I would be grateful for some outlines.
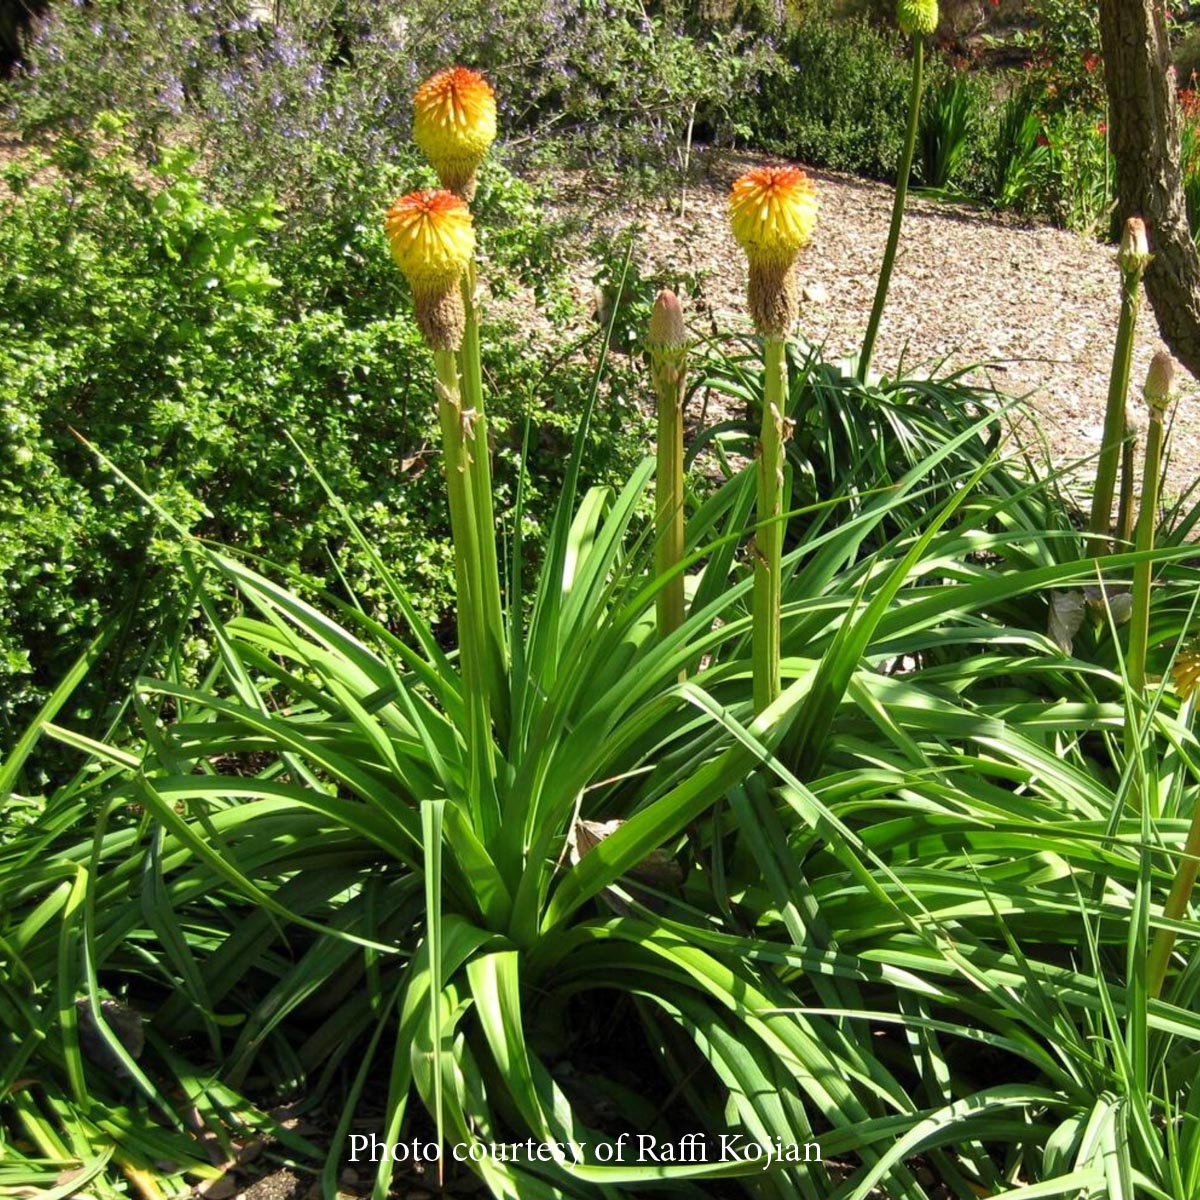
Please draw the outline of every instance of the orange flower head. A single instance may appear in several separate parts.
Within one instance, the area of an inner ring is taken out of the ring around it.
[[[472,219],[466,203],[451,191],[427,188],[398,198],[386,214],[385,227],[393,257],[415,291],[436,291],[457,282],[472,258],[475,243]]]
[[[497,129],[496,101],[492,88],[478,72],[462,67],[452,67],[439,70],[419,87],[414,98],[414,140],[436,171],[443,186],[470,199],[474,191],[476,170],[495,138]]]
[[[809,242],[816,220],[818,204],[814,185],[802,170],[794,167],[760,167],[748,171],[733,183],[729,204],[732,231],[753,266],[757,263],[784,266],[793,262],[800,249]]]
[[[465,318],[460,281],[472,258],[475,242],[470,210],[462,198],[448,190],[428,189],[404,195],[386,213],[385,228],[392,255],[412,287],[417,322],[430,345],[436,350],[457,349],[461,344]]]

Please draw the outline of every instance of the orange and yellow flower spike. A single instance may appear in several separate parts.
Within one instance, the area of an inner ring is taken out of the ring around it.
[[[757,458],[757,490],[752,627],[753,691],[755,710],[760,713],[778,697],[781,689],[781,619],[783,526],[784,446],[793,425],[788,415],[786,341],[799,311],[794,267],[800,250],[809,242],[816,222],[818,204],[815,187],[803,171],[794,167],[760,167],[747,172],[734,182],[729,203],[730,226],[749,263],[749,305],[754,324],[763,340],[764,367],[762,421]]]
[[[495,139],[497,130],[497,112],[494,91],[481,74],[465,67],[450,67],[437,72],[418,88],[414,98],[413,139],[434,168],[443,186],[469,201],[474,196],[477,169]]]
[[[412,286],[418,324],[431,347],[436,350],[457,350],[463,341],[464,315],[460,281],[472,260],[475,238],[470,211],[462,198],[448,190],[428,189],[411,193],[396,200],[385,216],[385,230],[393,258]]]
[[[793,267],[800,250],[810,241],[817,217],[818,201],[813,183],[803,171],[794,167],[758,167],[744,174],[734,182],[729,201],[730,227],[747,256],[750,269],[749,302],[756,328],[764,336],[786,337],[795,321],[798,305]]]

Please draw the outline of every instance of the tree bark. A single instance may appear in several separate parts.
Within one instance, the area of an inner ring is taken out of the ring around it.
[[[1118,212],[1122,222],[1130,216],[1144,217],[1154,257],[1145,275],[1145,287],[1164,342],[1193,375],[1200,377],[1200,258],[1189,228],[1182,186],[1177,99],[1163,0],[1099,0],[1099,16],[1110,112],[1110,135],[1117,168]]]

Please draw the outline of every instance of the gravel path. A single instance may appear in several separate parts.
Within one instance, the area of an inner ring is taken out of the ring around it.
[[[906,369],[988,363],[985,373],[998,389],[1012,396],[1029,396],[1057,466],[1098,452],[1119,303],[1119,283],[1114,249],[1070,232],[965,207],[911,197],[875,357],[876,369],[892,373],[903,354]],[[800,329],[810,340],[826,340],[827,354],[836,357],[857,351],[870,309],[888,227],[893,194],[889,186],[813,169],[821,206],[816,236],[802,256],[799,269],[808,297],[802,309]],[[678,216],[678,202],[621,210],[620,222],[640,226],[636,255],[644,270],[699,279],[691,305],[709,310],[718,328],[745,328],[745,264],[725,221],[725,201],[732,178],[760,159],[713,154],[702,164],[703,180],[690,186],[685,217]],[[1200,475],[1200,397],[1195,381],[1183,372],[1172,438],[1167,494],[1178,493]],[[1140,423],[1145,411],[1139,392],[1152,354],[1162,346],[1147,303],[1142,310],[1135,349],[1131,409]]]

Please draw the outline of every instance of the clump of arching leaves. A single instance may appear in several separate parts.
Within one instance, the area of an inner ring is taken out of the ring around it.
[[[696,379],[747,402],[748,420],[704,431],[653,502],[654,458],[641,463],[620,493],[579,489],[587,420],[573,447],[561,504],[540,560],[523,541],[520,498],[501,541],[490,513],[475,274],[461,186],[394,207],[388,230],[398,262],[422,282],[437,376],[460,603],[453,646],[437,639],[366,538],[347,529],[392,596],[387,613],[365,612],[347,595],[303,598],[267,566],[185,539],[196,601],[211,617],[221,656],[202,687],[144,678],[132,698],[142,735],[134,746],[94,743],[52,723],[64,689],[0,771],[0,792],[12,791],[33,738],[52,735],[85,753],[87,765],[0,845],[0,1111],[6,1146],[0,1189],[169,1195],[226,1172],[254,1139],[272,1138],[267,1154],[323,1164],[322,1191],[332,1197],[363,1122],[383,1141],[441,1146],[434,1172],[452,1189],[473,1171],[498,1198],[753,1194],[761,1197],[1187,1196],[1200,1194],[1199,970],[1187,897],[1162,916],[1198,793],[1192,704],[1159,683],[1194,619],[1199,578],[1182,543],[1194,514],[1141,550],[1105,557],[1104,577],[1154,576],[1146,629],[1147,687],[1132,686],[1114,621],[1082,623],[1068,655],[1044,632],[1050,591],[1095,582],[1098,568],[1055,483],[997,452],[997,400],[957,376],[869,381],[770,328],[764,347],[727,342],[700,361]],[[687,366],[676,298],[663,298],[650,353],[672,465]],[[333,1117],[319,1139],[302,1137],[265,1113],[280,1092]],[[665,1145],[700,1131],[708,1160],[675,1163],[617,1147]],[[545,1159],[469,1151],[528,1139],[553,1147]],[[1150,941],[1167,930],[1160,991],[1147,979]],[[379,1198],[412,1164],[379,1161],[373,1187]],[[753,461],[755,430],[774,429],[769,474]],[[219,619],[217,591],[240,596],[241,615]]]

